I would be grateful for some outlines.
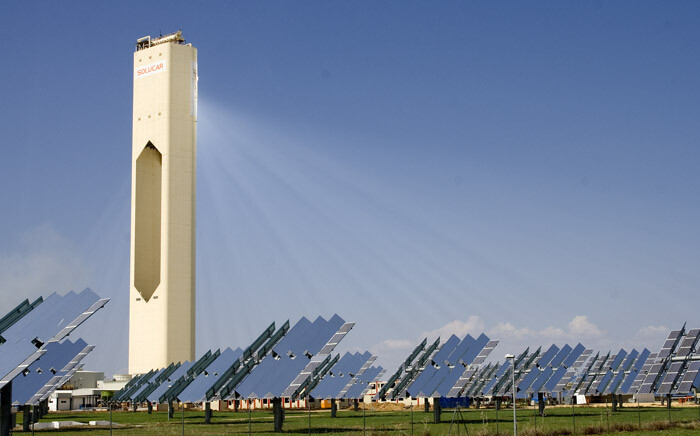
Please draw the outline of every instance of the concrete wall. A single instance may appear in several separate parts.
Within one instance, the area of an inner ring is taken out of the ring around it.
[[[56,390],[49,398],[48,406],[50,411],[67,411],[71,410],[72,402],[72,396],[71,391],[64,391]]]

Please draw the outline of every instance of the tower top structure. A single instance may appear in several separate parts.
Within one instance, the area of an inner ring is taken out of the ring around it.
[[[182,31],[178,29],[178,31],[170,34],[153,39],[150,35],[148,35],[138,39],[136,45],[136,51],[142,50],[157,45],[165,43],[172,43],[184,45],[191,46],[191,44],[187,44],[186,41],[182,35]]]

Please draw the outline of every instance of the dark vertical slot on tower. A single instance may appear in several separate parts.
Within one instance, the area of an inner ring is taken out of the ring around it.
[[[150,299],[160,283],[161,261],[161,219],[162,175],[162,155],[154,145],[149,141],[137,159],[136,164],[135,190],[134,265],[134,285],[146,302]]]

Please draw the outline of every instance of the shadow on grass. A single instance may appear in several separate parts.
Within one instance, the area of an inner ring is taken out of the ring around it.
[[[84,425],[86,426],[67,427],[56,429],[36,429],[34,433],[41,434],[47,434],[62,433],[93,432],[103,430],[109,431],[109,426],[94,426]],[[114,427],[114,431],[134,430],[143,427],[138,425],[134,426],[130,425],[121,425],[118,427]],[[15,428],[12,432],[12,434],[32,434],[31,428],[28,432],[24,432],[20,429]]]
[[[310,434],[320,434],[341,432],[345,433],[358,432],[362,432],[366,431],[362,428],[350,427],[336,428],[338,427],[312,427]],[[390,432],[395,432],[397,429],[389,428],[367,428],[366,432],[372,434]],[[303,429],[292,429],[284,430],[283,433],[292,434],[309,434],[309,428]]]

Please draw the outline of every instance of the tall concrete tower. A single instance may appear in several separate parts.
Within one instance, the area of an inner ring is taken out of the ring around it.
[[[180,32],[153,40],[149,37],[139,38],[134,55],[131,235],[129,350],[129,373],[136,374],[166,366],[170,363],[194,359],[195,343],[195,216],[197,81],[197,50],[182,39]]]

